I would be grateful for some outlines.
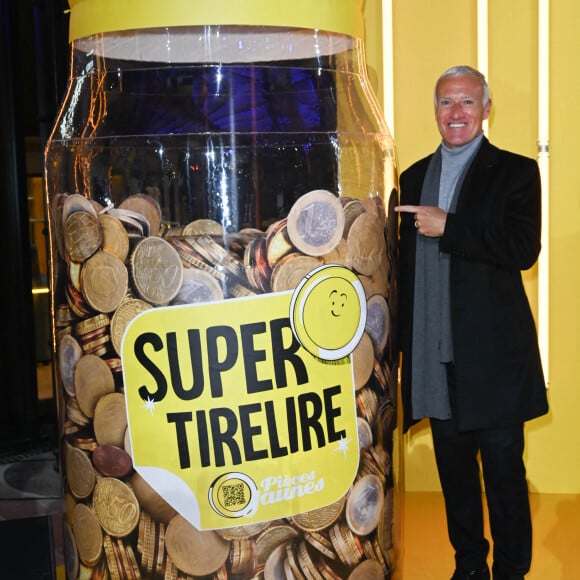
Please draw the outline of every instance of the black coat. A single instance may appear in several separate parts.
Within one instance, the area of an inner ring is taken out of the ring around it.
[[[541,212],[540,178],[537,163],[532,159],[499,149],[484,138],[463,182],[455,213],[448,215],[444,233],[440,240],[440,250],[451,255],[450,278],[451,310],[456,386],[456,417],[460,431],[504,426],[528,420],[546,413],[548,406],[535,325],[521,278],[521,271],[534,266],[540,250]],[[412,322],[416,231],[413,214],[401,213],[399,267],[399,343],[402,353],[402,393],[405,431],[412,424],[410,386],[412,367]],[[402,173],[400,178],[401,204],[419,205],[423,182],[431,156],[419,161]]]

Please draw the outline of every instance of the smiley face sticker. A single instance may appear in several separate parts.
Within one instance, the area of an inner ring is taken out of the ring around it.
[[[363,335],[366,319],[366,296],[360,279],[350,270],[343,266],[331,264],[314,269],[305,276],[294,291],[290,306],[290,320],[293,332],[303,347],[316,357],[326,360],[338,360],[348,355],[353,351]]]

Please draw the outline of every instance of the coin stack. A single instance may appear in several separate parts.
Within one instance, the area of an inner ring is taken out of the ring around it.
[[[148,194],[133,194],[116,207],[103,207],[79,194],[58,194],[50,206],[52,244],[57,258],[53,284],[56,352],[60,396],[65,522],[65,563],[68,578],[155,579],[341,579],[389,578],[393,568],[393,513],[392,432],[396,425],[396,346],[393,340],[395,292],[396,192],[392,192],[387,211],[378,195],[363,200],[336,196],[322,189],[302,194],[285,218],[274,222],[264,231],[252,227],[228,233],[215,221],[200,218],[184,225],[164,225],[159,202]],[[364,335],[352,354],[358,422],[360,457],[358,473],[345,497],[327,507],[279,520],[212,531],[198,531],[164,500],[134,471],[128,439],[120,349],[123,333],[135,316],[147,309],[176,304],[192,304],[294,289],[308,272],[324,264],[340,264],[352,270],[361,280],[367,299],[367,317]]]

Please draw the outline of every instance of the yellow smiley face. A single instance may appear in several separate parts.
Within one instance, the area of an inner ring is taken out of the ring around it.
[[[341,316],[346,306],[347,300],[347,292],[341,292],[335,288],[330,291],[329,299],[330,301],[330,312],[332,316],[337,318]]]
[[[366,317],[366,298],[360,280],[352,271],[342,266],[328,265],[317,269],[310,273],[296,289],[291,306],[291,319],[294,331],[303,346],[317,357],[332,360],[336,360],[350,354],[360,339],[364,328]]]

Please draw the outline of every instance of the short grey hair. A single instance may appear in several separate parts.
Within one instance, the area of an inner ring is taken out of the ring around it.
[[[442,80],[449,77],[454,77],[469,76],[474,78],[479,81],[483,89],[483,106],[487,105],[489,101],[489,87],[484,75],[476,69],[467,65],[458,65],[450,68],[443,72],[438,79],[435,85],[434,94],[434,103],[437,108],[437,88]]]

